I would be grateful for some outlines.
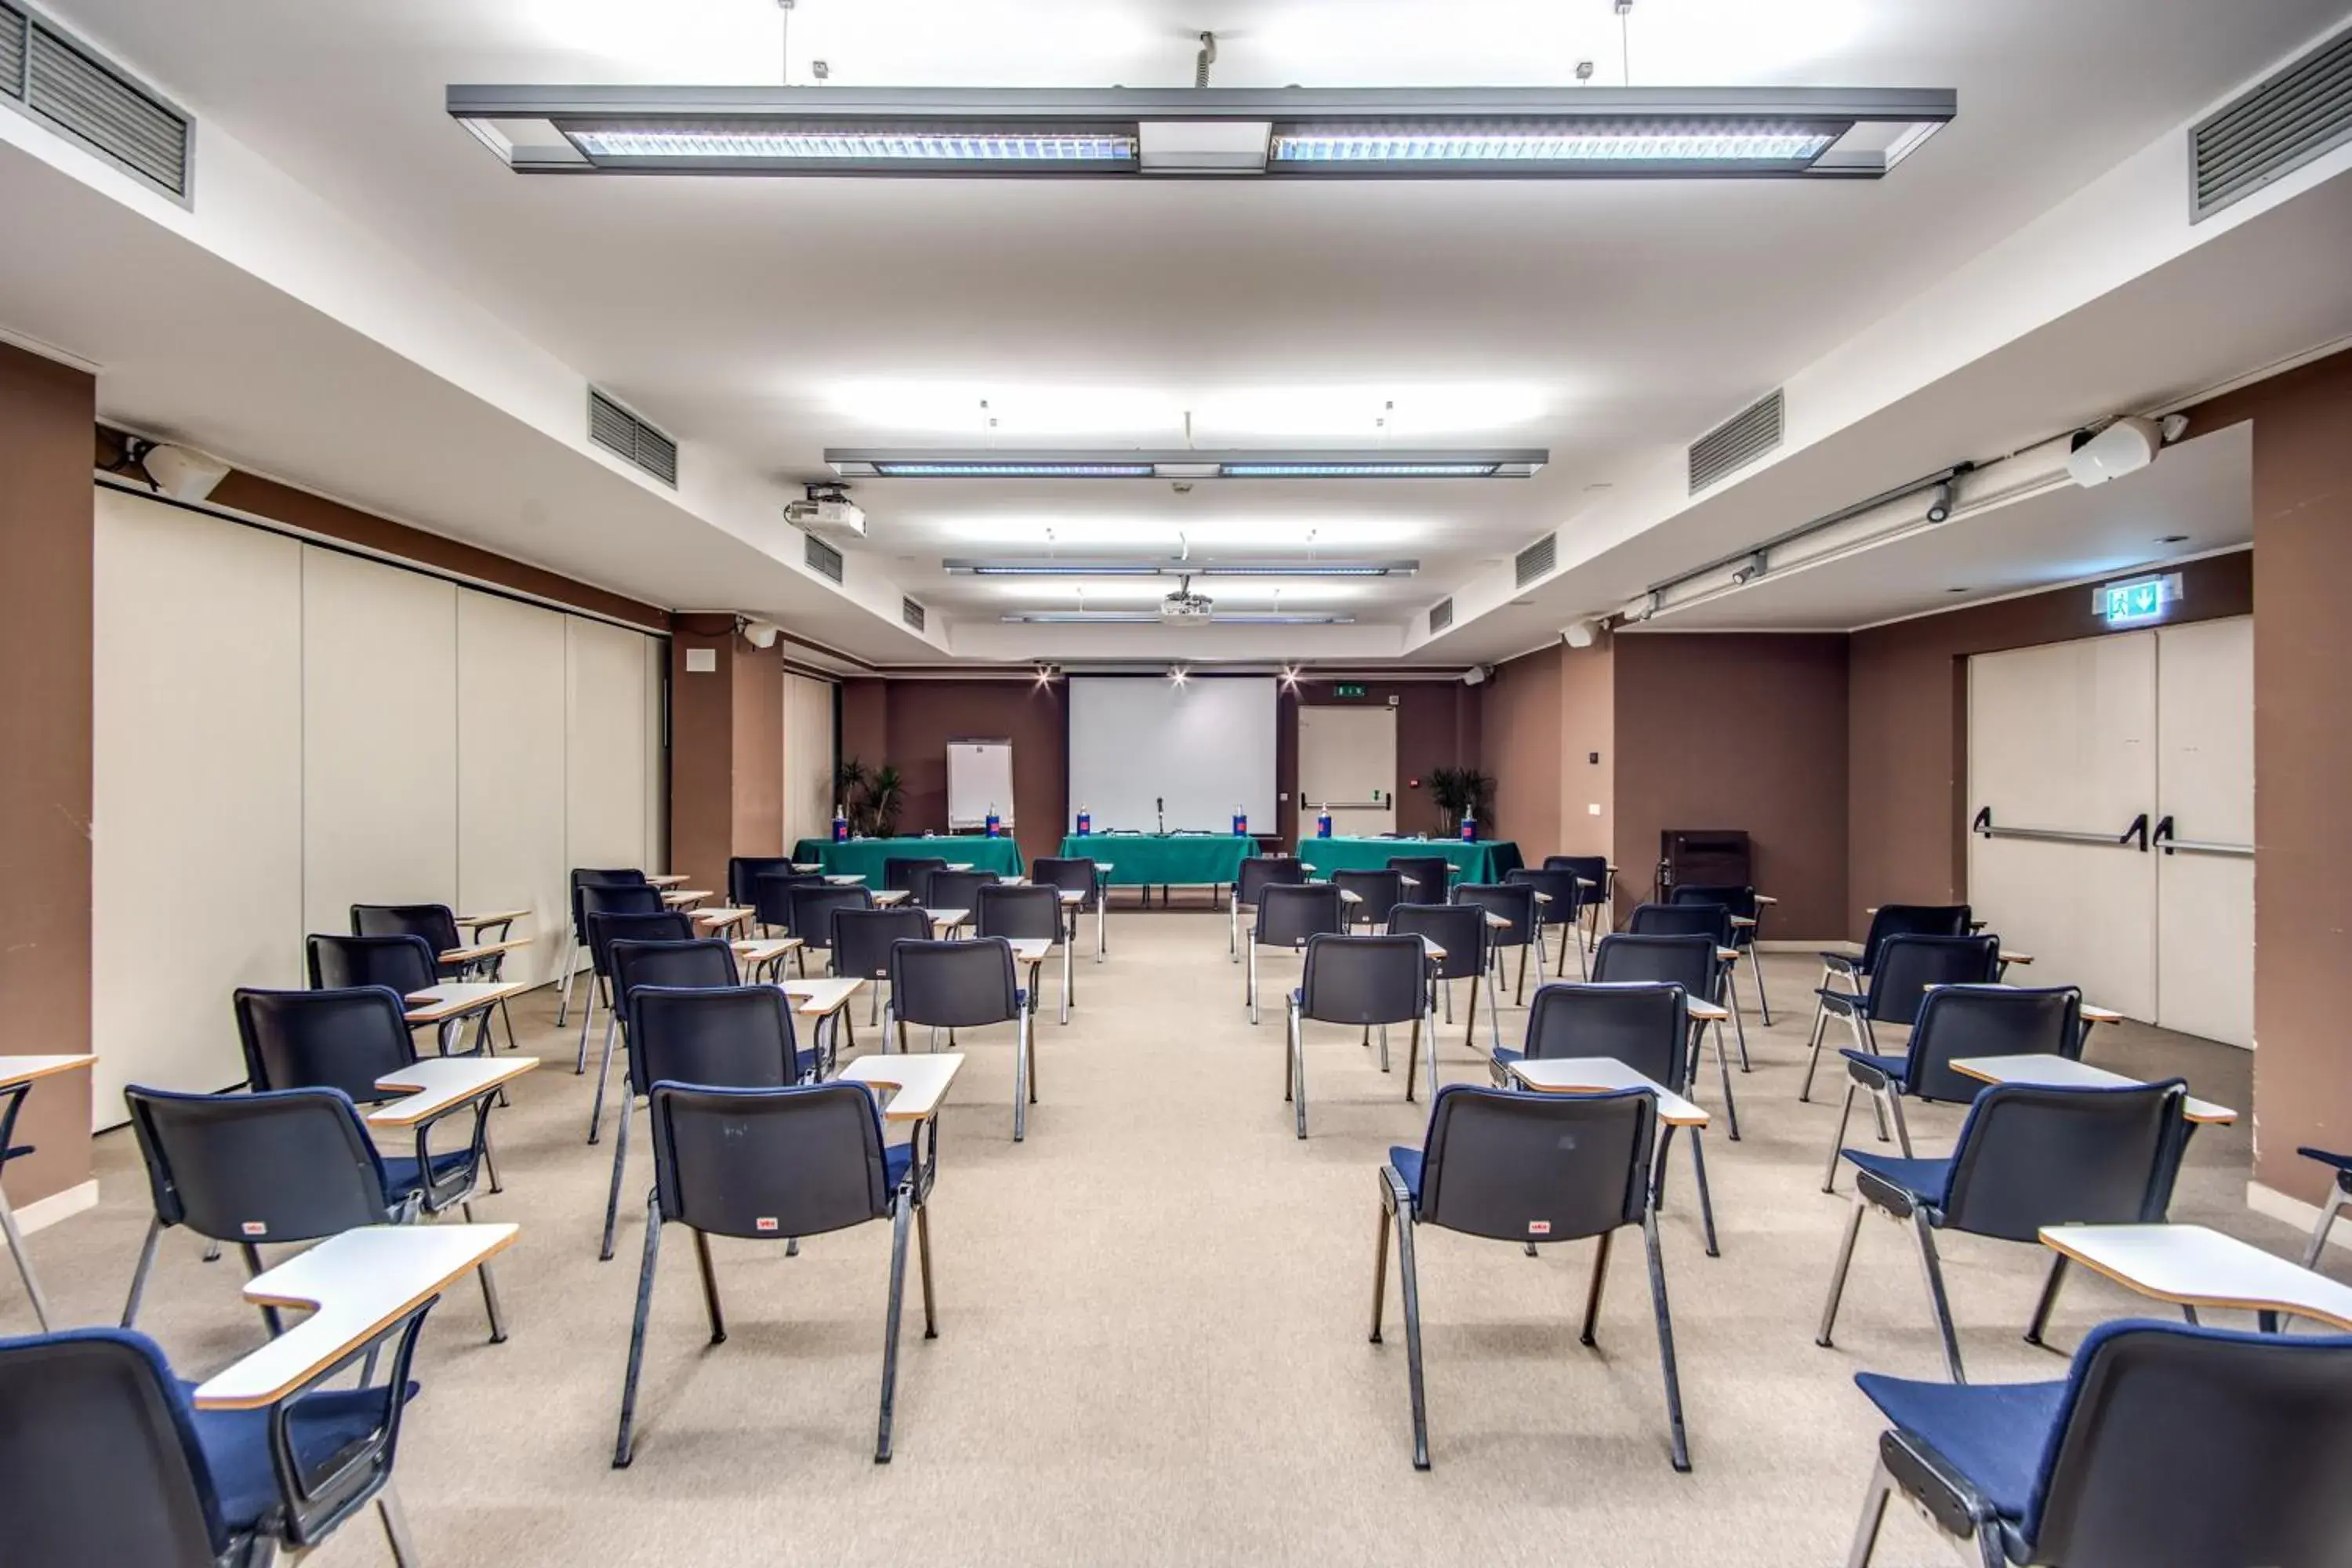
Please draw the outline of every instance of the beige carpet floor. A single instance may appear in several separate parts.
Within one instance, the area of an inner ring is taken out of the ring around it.
[[[872,1464],[889,1227],[877,1223],[803,1246],[715,1243],[732,1337],[709,1346],[689,1246],[673,1229],[656,1302],[635,1468],[609,1468],[650,1168],[637,1141],[615,1261],[595,1260],[610,1148],[583,1145],[588,1094],[544,991],[514,1010],[524,1047],[546,1058],[493,1124],[508,1190],[477,1209],[523,1229],[500,1268],[512,1339],[488,1345],[477,1291],[453,1290],[428,1324],[398,1475],[421,1551],[435,1564],[1003,1564],[1355,1563],[1816,1564],[1843,1561],[1878,1429],[1850,1378],[1860,1368],[1937,1376],[1937,1344],[1908,1237],[1883,1220],[1864,1226],[1833,1351],[1811,1338],[1847,1199],[1818,1191],[1836,1106],[1797,1102],[1815,967],[1797,954],[1766,957],[1777,1025],[1748,1018],[1754,1072],[1736,1079],[1744,1140],[1707,1139],[1723,1257],[1703,1256],[1685,1156],[1678,1147],[1662,1229],[1696,1472],[1671,1471],[1640,1246],[1616,1247],[1597,1350],[1575,1339],[1592,1248],[1562,1245],[1531,1261],[1514,1247],[1423,1231],[1420,1244],[1433,1470],[1412,1470],[1402,1332],[1367,1343],[1378,1165],[1390,1143],[1419,1142],[1425,1116],[1346,1030],[1314,1028],[1308,1045],[1313,1138],[1297,1143],[1283,1100],[1280,1012],[1248,1025],[1221,915],[1118,911],[1108,963],[1081,963],[1072,1024],[1040,1023],[1040,1091],[1023,1146],[1010,1142],[1011,1030],[967,1032],[932,1210],[941,1336],[923,1342],[911,1278],[893,1465]],[[128,1131],[99,1141],[101,1205],[32,1238],[34,1258],[67,1321],[114,1320],[149,1211]],[[1973,1378],[1986,1382],[2057,1377],[2064,1361],[2020,1342],[2044,1267],[2032,1248],[1950,1237],[1946,1274]],[[206,1267],[184,1235],[166,1244],[142,1321],[190,1376],[221,1366],[260,1338],[234,1259]],[[2243,1209],[2244,1127],[2200,1132],[2173,1211],[2293,1254],[2300,1237]],[[2139,1074],[2183,1073],[2200,1096],[2248,1105],[2246,1054],[2128,1025],[2100,1032],[2092,1059]],[[2053,1341],[2152,1305],[2079,1277],[2061,1304]],[[1950,1560],[1925,1526],[1892,1512],[1879,1561],[1891,1566]],[[361,1520],[318,1556],[330,1568],[385,1561],[379,1532]],[[1958,1113],[1927,1107],[1912,1122],[1922,1153],[1948,1149]],[[1456,1026],[1443,1050],[1449,1081],[1485,1078]],[[30,1327],[12,1281],[0,1288],[0,1332]]]

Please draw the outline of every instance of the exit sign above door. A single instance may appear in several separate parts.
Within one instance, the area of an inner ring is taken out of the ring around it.
[[[1332,691],[1333,698],[1361,698],[1367,695],[1367,688],[1361,683],[1333,683]]]
[[[2109,629],[2121,629],[2157,623],[2164,619],[2168,607],[2182,598],[2182,577],[2179,573],[2148,575],[2099,585],[2094,592],[2095,611]]]

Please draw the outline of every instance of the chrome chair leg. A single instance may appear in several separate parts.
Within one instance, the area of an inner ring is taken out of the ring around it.
[[[1894,1489],[1894,1478],[1882,1458],[1875,1466],[1847,1559],[1847,1568],[1868,1568],[1882,1524],[1887,1502]]]
[[[1727,1134],[1730,1141],[1741,1141],[1728,1060],[1720,1024],[1716,1024],[1712,1029],[1727,1125]]]
[[[937,1339],[937,1332],[927,1205],[918,1203],[914,1206],[914,1218],[925,1321],[924,1338]]]
[[[1643,1226],[1670,1428],[1672,1465],[1678,1473],[1687,1473],[1691,1468],[1674,1344],[1669,1306],[1654,1209],[1644,1209]]]
[[[901,1194],[894,1219],[880,1402],[875,1463],[888,1464],[892,1457],[894,1404],[903,1301],[905,1267],[912,1201],[910,1194]]]
[[[37,1320],[45,1333],[50,1330],[50,1321],[47,1304],[35,1274],[13,1211],[4,1194],[0,1192],[0,1227],[34,1309]]]
[[[126,1300],[120,1324],[125,1330],[132,1329],[142,1300],[144,1287],[155,1258],[164,1226],[160,1217],[151,1221]],[[5,1197],[0,1197],[0,1203],[5,1203]]]
[[[1953,1384],[1964,1384],[1966,1379],[1940,1269],[1939,1259],[1925,1209],[1914,1208],[1910,1221],[1917,1245],[1931,1306],[1937,1320],[1948,1371]]]
[[[1386,1195],[1388,1177],[1384,1170],[1381,1175],[1384,1200],[1377,1213],[1378,1220],[1370,1334],[1370,1342],[1376,1344],[1382,1342],[1381,1336],[1391,1220]]]
[[[1833,1192],[1835,1175],[1843,1146],[1843,1139],[1849,1121],[1853,1100],[1859,1087],[1850,1079],[1843,1097],[1824,1173],[1822,1190],[1825,1194]]]
[[[1833,1328],[1855,1243],[1866,1210],[1867,1201],[1857,1192],[1834,1264],[1831,1281],[1816,1337],[1816,1345],[1824,1348],[1832,1348]]]
[[[1307,1135],[1307,1121],[1304,1080],[1303,1025],[1297,1004],[1293,1002],[1286,1009],[1289,1073],[1294,1108],[1296,1138],[1303,1141]]]
[[[1014,1087],[1013,1125],[1013,1139],[1017,1143],[1025,1140],[1025,1112],[1033,1096],[1031,1079],[1033,1065],[1031,1055],[1032,1036],[1029,1015],[1025,1009],[1021,1009],[1016,1023],[1016,1079]]]
[[[2322,1206],[2302,1261],[2305,1268],[2316,1268],[2336,1215],[2345,1207],[2347,1196],[2352,1194],[2342,1176],[2338,1176],[2334,1182],[2326,1201]]]
[[[1810,1092],[1820,1060],[1827,1018],[1826,1003],[1818,1007],[1811,1039],[1808,1067],[1799,1098],[1801,1102],[1810,1102]]]
[[[1431,1468],[1428,1450],[1420,1310],[1417,1285],[1417,1272],[1412,1239],[1412,1224],[1409,1205],[1400,1203],[1397,1215],[1399,1272],[1407,1332],[1408,1377],[1413,1431],[1413,1467],[1422,1471]]]
[[[592,1114],[587,1142],[591,1146],[599,1142],[602,1112],[614,1054],[617,1030],[617,1013],[608,1016],[608,1026],[604,1038],[598,1081],[592,1100]]]
[[[600,1261],[610,1260],[614,1257],[618,1203],[623,1184],[628,1146],[630,1124],[634,1112],[634,1090],[625,1096],[617,1130],[607,1206],[599,1256]]]
[[[1579,1336],[1580,1343],[1587,1347],[1595,1347],[1598,1317],[1604,1291],[1613,1231],[1603,1231],[1597,1239],[1597,1247],[1593,1259],[1584,1315]]]
[[[387,1478],[377,1491],[374,1501],[395,1568],[421,1568],[423,1560],[416,1551],[401,1502],[391,1479]]]
[[[631,1333],[613,1468],[627,1468],[633,1459],[633,1426],[649,1313],[657,1268],[662,1222],[657,1193],[648,1193],[646,1234]]]
[[[2048,1322],[2058,1299],[2070,1260],[2063,1253],[2053,1256],[2050,1271],[2039,1298],[2031,1321],[2023,1337],[2026,1342],[2038,1346],[2045,1346],[2044,1336]]]
[[[698,1271],[705,1299],[707,1317],[709,1324],[709,1342],[714,1345],[725,1342],[727,1338],[722,1308],[707,1233],[697,1228],[690,1231],[694,1240]]]
[[[482,1292],[490,1330],[490,1343],[504,1343],[508,1337],[491,1263],[486,1260],[477,1265],[476,1271]],[[461,1201],[458,1205],[461,1216],[466,1224],[474,1223],[469,1201]]]

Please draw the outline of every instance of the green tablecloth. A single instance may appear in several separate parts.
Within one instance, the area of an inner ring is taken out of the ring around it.
[[[1062,858],[1087,858],[1112,864],[1107,879],[1111,886],[1134,887],[1232,884],[1237,880],[1242,860],[1259,852],[1255,838],[1223,835],[1167,835],[1095,834],[1065,837],[1059,850]]]
[[[1523,865],[1517,845],[1511,841],[1417,840],[1309,837],[1299,841],[1298,857],[1317,875],[1338,869],[1384,869],[1392,858],[1443,857],[1453,866],[1457,880],[1476,883],[1499,882],[1504,873]]]
[[[1017,843],[1012,837],[948,837],[854,839],[845,843],[806,839],[796,842],[792,854],[795,863],[820,863],[827,875],[864,875],[870,889],[883,889],[885,864],[887,859],[935,858],[952,863],[969,862],[974,868],[1006,875],[1021,875],[1024,867]]]

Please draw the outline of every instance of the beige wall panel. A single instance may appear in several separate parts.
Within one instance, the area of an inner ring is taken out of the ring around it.
[[[202,1092],[227,1088],[244,1076],[228,994],[235,986],[299,986],[302,921],[302,547],[297,542],[102,489],[96,497],[93,858],[93,1124],[105,1128],[126,1120],[120,1090],[127,1081]]]
[[[463,696],[457,706],[458,913],[527,909],[530,914],[509,933],[534,945],[506,956],[502,976],[540,984],[558,974],[568,920],[565,852],[567,618],[563,614],[462,588],[457,596],[457,652]]]
[[[567,667],[566,868],[645,867],[647,845],[646,639],[641,635],[597,622],[569,616]]]
[[[799,839],[829,837],[835,801],[835,769],[834,723],[834,683],[787,672],[784,678],[783,768],[783,843],[787,848]]]
[[[669,864],[667,847],[667,754],[664,742],[667,643],[662,638],[640,636],[644,658],[644,778],[643,865],[649,870],[667,870]]]

